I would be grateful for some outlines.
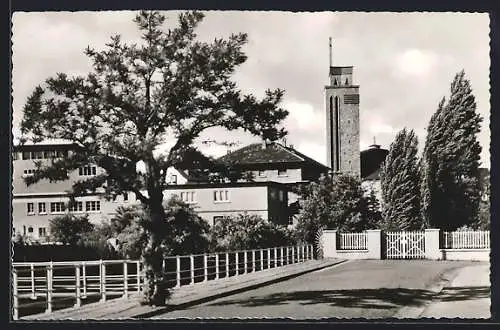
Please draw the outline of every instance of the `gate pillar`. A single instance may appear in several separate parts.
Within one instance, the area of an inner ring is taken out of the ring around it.
[[[382,259],[382,230],[378,229],[373,229],[375,230],[366,230],[367,236],[367,247],[369,255],[368,254],[367,259]]]
[[[438,229],[425,229],[425,258],[431,260],[438,260],[442,259],[442,256],[440,248],[440,230]]]

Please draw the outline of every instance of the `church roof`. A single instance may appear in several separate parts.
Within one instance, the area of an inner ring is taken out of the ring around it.
[[[380,148],[380,145],[376,145],[374,144],[367,149],[362,151],[360,155],[361,167],[361,176],[362,180],[380,180],[380,171],[382,164],[385,160],[388,153],[388,150]]]

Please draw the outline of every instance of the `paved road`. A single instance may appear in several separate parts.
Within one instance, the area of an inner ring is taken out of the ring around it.
[[[293,318],[297,319],[318,318],[383,318],[392,317],[402,306],[424,306],[431,301],[434,294],[429,288],[439,282],[444,273],[471,265],[472,262],[411,260],[407,261],[381,260],[359,260],[346,263],[319,271],[303,275],[293,279],[216,300],[182,310],[171,311],[153,318],[159,319],[186,318],[198,318]]]
[[[421,317],[438,318],[489,318],[491,317],[490,308],[491,303],[490,294],[490,267],[489,263],[480,263],[477,265],[471,266],[461,269],[458,275],[447,285],[443,289],[421,315]]]

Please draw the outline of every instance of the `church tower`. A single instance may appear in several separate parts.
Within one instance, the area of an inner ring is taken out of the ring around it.
[[[330,84],[325,87],[326,115],[327,164],[334,173],[348,173],[360,177],[360,146],[359,109],[359,85],[353,85],[353,66],[332,66],[332,40],[330,37],[329,48],[330,52],[329,57],[329,74]]]

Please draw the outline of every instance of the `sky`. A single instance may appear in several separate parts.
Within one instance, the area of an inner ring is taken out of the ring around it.
[[[405,127],[416,130],[421,148],[424,144],[427,125],[441,98],[449,96],[450,84],[455,74],[464,68],[476,98],[477,110],[483,118],[482,129],[478,137],[482,146],[481,161],[483,167],[490,167],[489,154],[490,135],[489,122],[490,107],[489,100],[489,14],[475,13],[394,13],[322,12],[307,13],[239,11],[209,11],[197,31],[200,40],[208,41],[240,32],[248,32],[249,42],[243,47],[249,59],[237,69],[233,78],[242,91],[262,96],[266,89],[285,89],[285,96],[281,106],[291,113],[284,123],[288,131],[287,144],[326,165],[326,135],[324,89],[328,82],[328,38],[333,37],[333,65],[338,66],[354,66],[354,84],[360,85],[360,147],[362,151],[375,141],[384,148],[388,148],[399,130]],[[133,21],[134,11],[102,11],[97,12],[15,12],[12,19],[13,28],[12,33],[13,135],[18,137],[23,105],[35,86],[59,72],[70,74],[85,74],[93,68],[83,51],[88,45],[101,50],[112,35],[120,34],[124,41],[136,42],[141,37]],[[231,132],[229,136],[223,129],[209,129],[199,139],[212,138],[222,141],[237,141],[240,147],[261,140],[242,132]],[[227,148],[218,144],[201,147],[208,155],[219,156],[227,153]],[[165,30],[176,25],[178,12],[166,11]]]

